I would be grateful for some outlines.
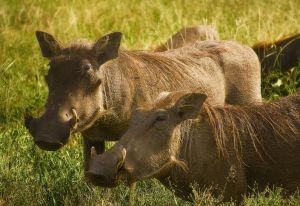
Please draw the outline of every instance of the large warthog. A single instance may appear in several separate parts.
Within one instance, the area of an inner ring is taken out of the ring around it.
[[[45,78],[49,92],[44,114],[38,118],[26,117],[25,124],[33,137],[36,144],[42,149],[55,151],[66,144],[71,132],[82,132],[84,139],[85,169],[90,158],[90,149],[94,145],[98,153],[104,152],[104,140],[117,141],[127,128],[128,122],[133,109],[143,102],[150,102],[162,91],[173,91],[200,87],[201,92],[208,94],[208,102],[215,104],[224,104],[224,102],[234,104],[247,104],[261,102],[260,79],[260,66],[257,56],[251,48],[239,44],[233,41],[202,41],[179,49],[162,52],[131,51],[119,50],[120,43],[122,34],[118,32],[112,33],[104,36],[94,43],[82,41],[76,42],[68,47],[63,47],[52,35],[42,32],[36,32],[37,37],[43,56],[49,59],[49,71]]]
[[[161,96],[153,105],[145,105],[137,109],[133,114],[127,131],[119,141],[109,150],[103,154],[93,156],[87,176],[95,185],[101,185],[109,181],[111,186],[115,186],[122,180],[128,183],[149,178],[156,178],[182,198],[189,199],[192,192],[190,184],[195,183],[202,187],[214,186],[213,192],[216,196],[223,195],[224,201],[231,200],[240,201],[243,194],[256,183],[259,190],[263,190],[266,186],[281,186],[288,192],[294,192],[300,184],[300,95],[286,97],[279,101],[253,106],[211,106],[205,102],[207,98],[205,94],[182,91]]]

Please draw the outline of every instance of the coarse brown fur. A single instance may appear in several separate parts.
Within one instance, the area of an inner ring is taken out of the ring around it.
[[[261,132],[265,129],[268,129],[268,136],[275,138],[279,138],[284,141],[288,142],[296,139],[291,139],[288,137],[294,137],[298,138],[299,132],[298,122],[294,121],[299,119],[300,103],[299,94],[282,100],[259,106],[247,106],[241,107],[228,105],[224,107],[212,107],[206,104],[203,105],[203,113],[207,118],[212,128],[216,141],[218,149],[222,155],[226,155],[228,148],[226,144],[228,141],[234,144],[234,149],[238,158],[242,160],[241,153],[242,155],[242,143],[241,139],[245,132],[246,132],[256,152],[260,155],[263,161],[267,157],[268,160],[272,160],[272,158],[265,149]],[[294,114],[290,111],[296,112]]]
[[[274,102],[248,106],[229,105],[223,106],[212,106],[204,102],[203,94],[180,91],[161,95],[153,105],[145,105],[132,116],[132,123],[127,131],[119,141],[109,152],[93,158],[88,175],[93,178],[98,174],[111,177],[115,175],[119,178],[124,178],[123,172],[128,180],[139,180],[156,177],[165,185],[175,190],[175,194],[185,199],[189,199],[192,192],[189,184],[196,183],[202,187],[217,185],[217,189],[213,191],[215,195],[224,195],[224,201],[231,200],[241,201],[242,195],[247,193],[248,189],[256,184],[259,190],[264,190],[266,186],[276,186],[283,187],[288,194],[293,193],[300,185],[300,94],[290,96]],[[122,168],[118,173],[109,173],[108,168],[115,168],[115,161],[111,161],[112,157],[118,156],[121,150],[126,151]],[[107,163],[104,170],[103,163]],[[194,117],[194,120],[187,120]]]
[[[299,94],[284,98],[280,100],[258,106],[246,106],[242,107],[238,106],[212,107],[208,105],[204,105],[202,114],[206,117],[214,136],[216,143],[219,152],[226,156],[229,153],[235,153],[240,161],[244,165],[247,179],[247,185],[251,187],[256,183],[261,191],[267,186],[281,186],[289,193],[295,192],[300,185],[300,179],[299,175],[300,169],[300,94]]]

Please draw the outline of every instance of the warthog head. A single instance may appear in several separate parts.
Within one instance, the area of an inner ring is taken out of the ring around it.
[[[52,36],[44,32],[37,31],[36,36],[40,46],[41,50],[43,56],[50,60],[48,73],[45,77],[49,92],[44,114],[37,118],[25,115],[25,125],[34,138],[34,142],[42,149],[53,151],[58,149],[64,145],[67,141],[71,131],[81,131],[86,129],[94,123],[101,109],[103,108],[102,93],[100,88],[101,84],[101,74],[100,76],[101,65],[112,59],[117,57],[122,34],[118,32],[112,33],[102,37],[96,43],[92,44],[85,42],[76,43],[66,48],[62,47],[58,41]]]
[[[129,183],[139,180],[163,175],[170,167],[176,165],[186,169],[186,164],[182,161],[178,160],[178,156],[180,141],[177,128],[175,129],[182,121],[195,118],[199,115],[200,108],[207,96],[205,94],[181,92],[174,92],[165,97],[161,98],[154,106],[139,108],[133,113],[129,127],[127,131],[119,141],[108,151],[100,155],[93,155],[89,169],[86,173],[87,178],[96,185],[105,186],[115,186],[119,180],[124,180]]]

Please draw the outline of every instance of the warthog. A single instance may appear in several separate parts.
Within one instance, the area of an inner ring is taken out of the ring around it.
[[[233,104],[247,104],[261,102],[260,79],[260,65],[256,55],[252,49],[232,41],[206,41],[200,42],[174,50],[163,52],[129,51],[119,49],[122,34],[118,32],[112,33],[104,36],[94,43],[82,41],[75,43],[68,47],[63,47],[52,35],[42,32],[35,32],[43,55],[50,60],[48,73],[45,77],[49,92],[44,114],[38,118],[26,117],[25,124],[34,139],[34,141],[41,149],[54,151],[66,144],[71,132],[82,132],[84,141],[85,168],[87,168],[90,157],[90,150],[92,146],[96,147],[97,153],[102,153],[104,149],[104,140],[117,141],[127,128],[128,123],[132,110],[142,102],[150,102],[162,91],[174,91],[199,87],[202,92],[207,93],[209,103],[221,104],[225,102]]]
[[[279,69],[282,71],[288,71],[293,67],[297,66],[299,64],[300,56],[300,33],[295,35],[284,38],[278,40],[273,42],[261,42],[256,44],[252,47],[257,54],[260,60],[262,67],[262,71],[267,73],[271,71],[275,68]]]
[[[128,183],[149,178],[156,178],[182,198],[190,200],[191,189],[190,184],[195,183],[203,187],[214,185],[213,193],[218,196],[222,193],[224,201],[231,200],[240,201],[243,194],[256,183],[259,190],[263,190],[266,186],[281,186],[289,192],[294,192],[300,184],[300,95],[286,97],[281,100],[260,105],[242,106],[211,106],[205,102],[207,98],[206,94],[181,91],[167,94],[159,98],[153,105],[145,105],[137,109],[133,114],[127,131],[117,143],[108,151],[100,155],[93,155],[89,170],[85,175],[96,185],[102,185],[109,181],[111,186],[115,186],[122,180]]]
[[[159,52],[160,52],[172,49],[176,49],[185,46],[183,45],[192,44],[196,42],[196,41],[211,40],[219,40],[219,34],[215,27],[207,25],[200,25],[198,26],[184,27],[179,31],[176,33],[169,39],[163,44],[156,48],[154,51]]]

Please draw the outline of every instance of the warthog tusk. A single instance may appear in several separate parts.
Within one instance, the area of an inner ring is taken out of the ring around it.
[[[76,110],[73,108],[71,111],[73,116],[71,120],[71,126],[73,130],[76,130],[78,125],[78,116]]]
[[[96,150],[94,146],[92,146],[91,149],[91,157],[95,157],[97,154]]]
[[[122,150],[122,160],[124,163],[126,156],[126,149],[124,147]]]
[[[118,162],[116,166],[117,171],[118,170],[123,166],[126,156],[126,150],[124,147],[122,150],[122,156],[120,160]]]

